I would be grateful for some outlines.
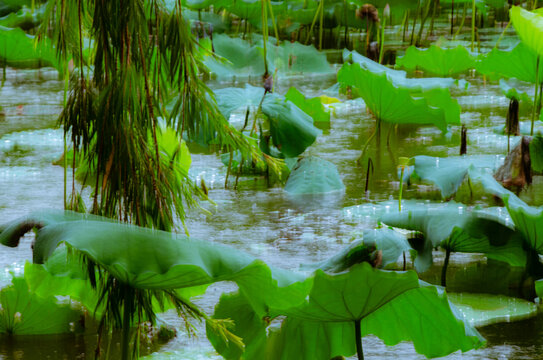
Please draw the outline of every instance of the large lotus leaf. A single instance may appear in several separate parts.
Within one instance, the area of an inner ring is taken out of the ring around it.
[[[377,74],[386,73],[388,80],[398,87],[409,89],[414,94],[428,91],[436,89],[447,89],[456,88],[465,89],[469,87],[469,83],[464,80],[459,80],[451,78],[407,78],[406,72],[402,70],[394,70],[378,63],[354,51],[349,51],[345,49],[343,52],[343,58],[344,62],[349,62],[358,64],[363,68]]]
[[[435,184],[440,191],[443,198],[448,198],[456,192],[468,174],[468,170],[472,166],[478,169],[488,169],[493,171],[497,169],[501,164],[494,155],[476,155],[472,156],[460,156],[443,158],[426,156],[416,156],[414,159],[414,168],[413,175],[417,176],[421,179]]]
[[[306,98],[299,90],[292,86],[285,95],[286,99],[291,101],[298,107],[303,111],[312,117],[315,123],[319,123],[330,124],[330,113],[326,111],[323,105],[321,97],[311,98]]]
[[[263,87],[256,87],[246,84],[245,88],[227,88],[219,89],[214,91],[218,107],[221,112],[227,120],[230,118],[231,113],[237,109],[248,106],[253,107],[257,107],[262,100],[265,90]]]
[[[264,62],[262,54],[255,46],[251,46],[248,42],[238,38],[231,38],[225,34],[216,34],[213,39],[213,46],[215,50],[215,54],[225,59],[218,59],[213,56],[208,56],[204,58],[204,63],[209,70],[219,78],[224,78],[233,76],[248,75],[259,77],[263,75],[264,71]]]
[[[511,193],[503,196],[503,200],[510,215],[518,231],[523,235],[529,246],[539,254],[543,254],[543,208],[539,207],[539,208],[529,206],[516,196]]]
[[[390,272],[373,269],[368,263],[353,266],[349,272],[334,275],[330,275],[318,270],[315,274],[314,284],[307,300],[303,305],[280,312],[287,315],[279,333],[273,331],[266,350],[270,359],[320,359],[327,360],[337,356],[352,356],[355,352],[355,339],[354,322],[361,320],[362,335],[374,334],[380,338],[388,345],[394,345],[402,341],[413,341],[416,351],[428,357],[443,356],[460,349],[466,351],[483,345],[484,341],[475,329],[466,326],[459,320],[444,294],[440,294],[435,287],[421,286],[415,272]]]
[[[528,46],[521,42],[511,49],[505,50],[500,50],[495,48],[489,53],[483,56],[477,64],[477,70],[482,73],[489,76],[492,80],[497,80],[503,77],[508,78],[515,78],[519,80],[534,83],[536,79],[536,70],[537,56]],[[543,72],[539,71],[539,82],[543,82]]]
[[[332,73],[333,69],[328,62],[325,54],[319,51],[313,46],[304,45],[297,42],[284,42],[279,46],[271,44],[267,47],[267,57],[273,71],[277,70],[280,74],[301,73]]]
[[[156,289],[176,289],[204,285],[218,281],[228,280],[237,282],[242,292],[257,289],[256,294],[262,295],[250,297],[253,307],[264,313],[269,306],[281,306],[305,299],[308,284],[304,275],[279,269],[271,269],[261,261],[226,246],[192,239],[164,232],[100,220],[72,220],[84,216],[69,212],[56,212],[58,222],[52,222],[42,227],[44,221],[37,215],[26,217],[13,221],[0,236],[0,242],[5,245],[16,246],[20,236],[32,228],[31,223],[38,227],[33,255],[34,263],[43,263],[53,254],[58,245],[63,243],[97,263],[113,277],[135,288]],[[67,221],[61,221],[62,214],[66,214]]]
[[[513,78],[508,80],[502,79],[499,80],[499,86],[502,92],[508,99],[513,100],[521,101],[530,102],[532,101],[531,96],[525,91],[520,90],[522,85],[517,79]]]
[[[526,300],[499,295],[462,293],[448,293],[448,298],[458,309],[462,313],[465,322],[478,327],[496,323],[517,321],[529,318],[535,316],[538,310],[537,305]]]
[[[420,49],[414,46],[408,48],[404,56],[397,59],[396,66],[410,70],[414,70],[421,69],[427,72],[438,76],[445,77],[464,72],[475,67],[476,58],[469,53],[466,48],[460,45],[455,48],[449,49],[443,49],[437,46],[433,45],[426,49]]]
[[[521,40],[525,44],[539,56],[543,56],[543,17],[539,14],[527,11],[518,6],[513,6],[510,10],[510,17],[514,27]]]
[[[8,66],[27,68],[35,68],[45,66],[57,66],[57,61],[55,51],[48,40],[41,41],[36,45],[34,36],[28,35],[22,30],[18,28],[13,29],[0,26],[0,59],[6,62]]]
[[[214,53],[224,59],[218,59],[213,56],[204,57],[204,64],[219,78],[226,78],[236,76],[249,76],[260,77],[265,73],[262,39],[253,45],[246,41],[238,38],[231,38],[227,35],[219,34],[213,37]],[[278,46],[268,40],[266,54],[269,72],[273,74],[276,70],[282,75],[296,73],[328,73],[333,71],[326,59],[326,55],[317,51],[314,46],[308,46],[297,43],[285,42]]]
[[[432,210],[421,208],[386,214],[379,219],[388,225],[422,232],[432,247],[440,246],[453,252],[478,253],[483,253],[489,258],[505,262],[513,266],[526,266],[526,253],[523,248],[523,241],[521,236],[508,226],[504,225],[502,221],[491,216],[487,213],[480,213],[476,211],[467,211],[465,207],[448,206],[443,208]]]
[[[458,124],[460,120],[460,109],[457,101],[451,98],[448,90],[436,89],[426,93],[421,97],[413,97],[409,89],[397,86],[388,80],[386,73],[378,74],[362,68],[357,64],[344,64],[338,74],[338,82],[346,86],[351,86],[356,92],[365,101],[366,105],[378,119],[395,124],[429,124],[434,125],[446,132],[448,124]],[[441,105],[436,108],[436,104]]]
[[[285,191],[291,194],[321,194],[339,191],[343,191],[345,187],[335,165],[328,161],[314,156],[310,156],[299,160],[292,170],[285,186]]]
[[[221,1],[219,0],[182,0],[182,5],[195,10],[201,10],[213,5],[216,5],[214,4]]]
[[[377,257],[377,251],[382,251],[382,266],[385,267],[389,264],[395,263],[403,252],[412,250],[406,238],[396,231],[386,228],[380,228],[382,229],[364,230],[362,239],[355,241],[328,259],[312,264],[302,264],[301,269],[306,271],[320,269],[329,273],[339,273],[345,271],[354,265],[364,262],[373,263]]]
[[[281,97],[274,94],[268,94],[265,99],[262,106],[262,112],[268,117],[270,124],[270,132],[273,143],[281,152],[286,157],[295,157],[299,155],[316,140],[317,136],[322,132],[313,125],[313,119],[291,102]]]
[[[242,356],[246,359],[265,359],[265,354],[263,351],[266,341],[266,328],[269,323],[255,312],[245,297],[239,293],[233,293],[231,294],[223,294],[215,308],[213,318],[218,319],[230,319],[234,322],[234,326],[230,329],[233,333],[242,338],[245,345],[244,349],[215,332],[213,328],[207,324],[206,329],[206,333],[208,338],[217,352],[225,359],[240,359]]]
[[[71,308],[69,304],[58,304],[54,296],[43,298],[29,291],[28,286],[24,278],[16,277],[12,279],[12,285],[4,288],[0,291],[0,333],[18,335],[37,335],[67,333],[72,331],[72,324],[80,321],[81,313]]]
[[[40,23],[43,16],[45,10],[45,6],[43,6],[38,9],[32,10],[26,7],[24,7],[20,10],[16,12],[13,12],[1,18],[0,19],[0,26],[8,28],[20,28],[24,30],[30,29],[34,27]]]

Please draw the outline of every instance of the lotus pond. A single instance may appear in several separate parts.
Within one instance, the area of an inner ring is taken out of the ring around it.
[[[537,359],[543,356],[543,320],[538,299],[543,293],[543,214],[543,142],[540,115],[543,74],[543,19],[535,1],[511,6],[505,1],[402,1],[369,5],[358,1],[132,1],[106,9],[123,21],[98,24],[100,2],[0,1],[0,57],[4,66],[0,98],[0,230],[0,288],[0,359],[222,359],[358,359],[381,359],[442,357],[448,359]],[[33,35],[48,35],[35,47]],[[61,23],[63,10],[70,20]]]

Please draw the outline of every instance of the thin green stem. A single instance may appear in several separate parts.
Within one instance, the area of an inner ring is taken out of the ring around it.
[[[273,10],[271,3],[271,0],[267,0],[269,11],[272,22],[273,28],[274,28],[274,32],[276,39],[276,45],[279,46],[280,42],[280,40],[276,23],[274,15]]]
[[[403,183],[403,178],[404,174],[405,166],[401,165],[400,183],[399,188],[399,210],[401,213],[402,209],[401,204],[402,199]]]
[[[379,64],[381,64],[383,60],[384,52],[384,45],[386,21],[386,17],[384,17],[383,20],[381,27],[380,47],[379,54]]]
[[[129,352],[130,344],[130,335],[131,325],[130,321],[132,309],[129,305],[129,300],[132,295],[130,290],[127,286],[124,290],[123,318],[123,323],[121,349],[121,356],[122,360],[130,360],[130,350]]]
[[[447,269],[449,262],[451,251],[450,249],[447,249],[443,267],[442,269],[441,280],[441,286],[446,287],[446,275]]]
[[[539,70],[540,56],[537,56],[536,65],[536,71],[535,86],[534,103],[532,111],[531,127],[531,131],[530,135],[533,136],[534,129],[534,125],[537,111],[539,84]]]
[[[320,12],[322,5],[322,1],[320,1],[318,6],[316,10],[316,12],[307,35],[305,43],[306,45],[308,44],[312,33],[317,20],[320,14]]]
[[[475,0],[472,0],[472,17],[471,30],[472,34],[471,39],[471,49],[472,53],[474,51],[475,33],[475,27],[476,13]]]
[[[324,1],[326,0],[322,0],[320,1],[321,5],[320,13],[319,30],[319,50],[322,50],[323,35],[323,31],[324,27],[323,28],[324,22]]]

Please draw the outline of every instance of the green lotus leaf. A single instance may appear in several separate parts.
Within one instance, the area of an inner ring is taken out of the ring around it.
[[[518,6],[513,6],[510,10],[510,15],[511,21],[517,33],[522,41],[526,45],[539,56],[543,56],[543,17],[539,14],[528,11]]]
[[[484,341],[476,330],[466,325],[456,317],[456,311],[452,309],[445,294],[439,292],[434,286],[422,286],[414,272],[390,272],[373,269],[367,262],[353,266],[348,272],[332,275],[319,270],[315,272],[314,283],[308,298],[303,305],[278,312],[287,316],[282,325],[280,331],[271,331],[266,350],[269,359],[330,359],[337,356],[352,356],[355,352],[355,323],[361,321],[361,335],[375,334],[388,345],[394,345],[402,341],[413,341],[416,351],[428,357],[444,356],[459,349],[465,351],[484,345]]]
[[[206,333],[208,338],[217,352],[225,359],[240,359],[242,356],[246,359],[265,359],[266,355],[263,350],[267,341],[266,334],[266,328],[268,324],[265,320],[254,311],[246,297],[237,292],[230,294],[223,294],[215,308],[213,318],[218,319],[230,319],[235,323],[231,329],[232,332],[243,339],[244,344],[246,344],[245,348],[240,348],[238,344],[230,342],[224,337],[213,329],[210,324],[206,324]]]
[[[502,79],[499,80],[499,86],[503,94],[509,99],[514,99],[518,101],[524,101],[529,103],[533,101],[531,97],[526,91],[519,90],[522,85],[517,79],[513,78],[508,80]]]
[[[306,157],[299,160],[292,170],[285,186],[285,191],[291,194],[321,194],[339,191],[343,191],[345,187],[337,170],[336,166],[332,163],[314,156]]]
[[[521,236],[508,226],[500,219],[485,212],[481,213],[477,211],[467,211],[465,207],[453,204],[437,209],[430,209],[426,207],[407,209],[400,212],[389,213],[381,216],[380,220],[388,225],[422,232],[428,244],[423,247],[429,249],[439,246],[450,252],[479,253],[485,254],[488,258],[508,263],[512,266],[525,267],[527,259],[523,245],[523,240]],[[431,257],[429,263],[420,262],[415,264],[418,271],[425,271],[431,264]]]
[[[204,57],[204,63],[210,71],[219,78],[227,78],[235,76],[250,76],[260,78],[265,72],[262,40],[258,41],[253,46],[246,41],[238,38],[232,38],[224,34],[218,34],[213,37],[214,53],[222,58],[211,56]],[[326,55],[317,51],[313,46],[308,46],[297,43],[283,42],[279,47],[269,39],[267,46],[267,59],[269,72],[273,74],[276,70],[281,76],[296,73],[332,73],[333,70],[326,60]]]
[[[226,88],[215,90],[215,96],[219,109],[226,119],[229,119],[232,112],[240,108],[252,107],[256,109],[262,100],[265,91],[263,87],[256,87],[246,84],[244,88]]]
[[[396,231],[386,228],[379,228],[381,229],[365,230],[362,234],[362,239],[354,241],[349,245],[328,259],[312,264],[302,264],[300,268],[306,271],[320,269],[329,273],[339,273],[345,271],[356,264],[364,262],[374,263],[377,256],[377,251],[381,251],[382,261],[382,266],[385,267],[390,264],[395,263],[404,251],[412,250],[406,238]]]
[[[460,120],[460,109],[457,101],[451,98],[448,90],[436,89],[424,92],[423,97],[414,97],[408,89],[397,86],[389,80],[385,72],[378,74],[363,68],[356,64],[344,64],[338,74],[338,82],[345,86],[351,86],[364,101],[375,117],[386,122],[398,124],[411,124],[434,125],[446,132],[448,124],[458,124]]]
[[[483,294],[459,293],[448,293],[448,298],[458,309],[462,313],[465,322],[478,327],[496,323],[517,321],[533,317],[537,314],[537,305],[526,300],[499,295]]]
[[[26,30],[33,28],[38,25],[41,21],[45,10],[45,6],[43,6],[38,9],[32,10],[26,7],[24,7],[17,12],[13,12],[1,18],[0,19],[0,26],[8,28],[20,28]]]
[[[451,76],[460,73],[464,72],[475,67],[476,58],[470,54],[466,48],[460,45],[455,48],[449,49],[443,49],[437,46],[432,45],[427,49],[420,49],[414,46],[410,46],[406,51],[405,55],[397,59],[396,66],[402,68],[409,70],[414,70],[421,69],[431,74],[443,77]]]
[[[20,28],[7,28],[0,25],[0,58],[9,66],[20,68],[36,68],[46,66],[52,66],[56,67],[58,63],[55,52],[49,40],[40,41],[36,46],[34,36],[28,35]]]
[[[34,263],[42,264],[49,259],[61,243],[99,265],[116,279],[134,288],[145,289],[178,289],[206,285],[214,282],[226,280],[237,282],[242,292],[247,291],[262,295],[249,297],[254,308],[264,315],[270,306],[280,307],[301,301],[306,297],[308,284],[304,275],[279,269],[270,269],[265,263],[250,256],[223,245],[191,239],[187,237],[113,222],[96,216],[88,217],[84,215],[71,212],[48,211],[31,215],[11,222],[0,235],[0,243],[13,247],[17,245],[20,237],[33,228],[38,228],[33,254]]]
[[[0,333],[18,335],[37,335],[67,333],[73,331],[71,323],[77,323],[82,315],[79,311],[71,308],[69,304],[58,304],[55,297],[41,297],[29,291],[28,286],[24,278],[14,277],[10,286],[3,288],[0,292]]]
[[[459,156],[443,158],[424,156],[418,156],[414,157],[414,170],[412,175],[435,184],[440,191],[443,198],[448,198],[455,193],[468,175],[471,167],[478,169],[487,169],[493,172],[501,165],[495,155],[476,155],[472,156]]]
[[[292,86],[285,95],[286,99],[292,102],[303,111],[309,115],[313,118],[314,123],[319,123],[330,124],[330,113],[326,111],[319,97],[313,98],[306,98],[299,90]]]
[[[543,254],[543,208],[538,208],[529,206],[512,193],[510,193],[503,196],[503,200],[508,211],[518,231],[524,236],[525,240],[530,247],[539,254]]]
[[[351,52],[344,49],[343,54],[343,58],[344,62],[355,63],[368,70],[377,74],[386,73],[388,80],[398,87],[409,89],[414,94],[429,91],[436,89],[450,89],[454,88],[465,89],[469,88],[469,83],[464,80],[459,80],[452,78],[407,78],[406,72],[402,70],[394,70],[378,63],[354,51]]]
[[[213,5],[218,2],[220,2],[220,0],[182,0],[182,5],[194,10],[201,10]]]
[[[528,46],[521,42],[511,49],[505,50],[500,50],[495,48],[489,53],[481,57],[476,67],[478,72],[487,75],[494,80],[498,80],[501,78],[515,78],[521,81],[535,83],[536,77],[536,70],[537,56]],[[539,71],[539,82],[543,81],[543,72]]]
[[[291,102],[275,94],[268,94],[265,99],[262,106],[262,112],[268,117],[270,125],[270,132],[273,143],[281,152],[286,157],[292,158],[299,155],[316,140],[317,136],[322,132],[313,125],[313,119]]]

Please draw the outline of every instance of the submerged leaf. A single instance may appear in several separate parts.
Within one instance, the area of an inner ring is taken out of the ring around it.
[[[501,295],[481,294],[459,293],[448,293],[449,300],[457,307],[464,317],[464,320],[473,326],[483,326],[496,323],[517,321],[533,317],[538,313],[537,305],[531,302],[521,299],[508,297]]]
[[[285,191],[291,194],[321,194],[339,191],[343,191],[345,187],[335,165],[328,161],[315,157],[311,156],[300,159],[292,170],[285,186]]]

